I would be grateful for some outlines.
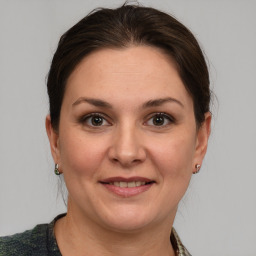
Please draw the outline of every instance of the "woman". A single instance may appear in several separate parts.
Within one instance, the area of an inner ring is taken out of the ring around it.
[[[190,255],[181,242],[176,232],[172,227],[179,202],[187,189],[192,174],[199,172],[206,150],[210,131],[211,115],[209,111],[210,94],[208,70],[202,53],[196,40],[189,30],[172,17],[155,9],[129,5],[125,5],[117,9],[97,9],[79,22],[62,36],[52,61],[47,84],[50,103],[50,113],[46,119],[46,128],[55,165],[55,175],[63,175],[69,193],[67,213],[56,217],[52,223],[36,226],[33,230],[0,239],[0,255],[158,255]]]

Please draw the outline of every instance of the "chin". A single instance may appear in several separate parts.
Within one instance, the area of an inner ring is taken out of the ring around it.
[[[108,229],[112,230],[116,232],[123,233],[133,233],[137,231],[143,230],[149,226],[150,226],[151,222],[144,219],[143,220],[133,217],[135,218],[128,218],[124,219],[120,218],[116,218],[112,221],[105,222]]]
[[[146,212],[141,209],[134,209],[134,207],[124,207],[123,209],[119,209],[119,211],[116,209],[113,211],[108,212],[108,214],[104,214],[104,216],[100,216],[103,222],[104,222],[104,226],[117,232],[128,233],[134,232],[146,229],[158,224],[161,220],[160,216],[151,211],[146,211]],[[115,214],[112,213],[115,212]]]

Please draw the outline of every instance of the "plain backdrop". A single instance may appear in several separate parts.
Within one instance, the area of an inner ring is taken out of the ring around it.
[[[200,173],[193,176],[187,193],[181,203],[174,225],[178,231],[185,245],[194,256],[256,256],[256,90],[256,1],[242,0],[141,0],[140,3],[158,8],[172,14],[192,30],[202,46],[207,56],[211,77],[211,86],[217,96],[213,105],[214,122],[208,152]],[[8,235],[28,229],[39,223],[50,222],[57,214],[65,211],[65,206],[58,192],[58,178],[53,174],[54,164],[51,157],[44,125],[45,117],[48,112],[48,102],[46,90],[46,79],[52,56],[55,50],[60,36],[95,7],[119,7],[124,1],[116,0],[80,0],[0,0],[0,235]]]

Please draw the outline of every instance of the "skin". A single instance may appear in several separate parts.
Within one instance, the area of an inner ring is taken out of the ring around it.
[[[56,222],[55,233],[62,255],[175,255],[169,239],[172,226],[178,205],[187,188],[196,164],[201,164],[206,152],[211,120],[210,112],[205,114],[205,122],[197,129],[191,96],[187,92],[171,59],[159,49],[146,46],[134,46],[124,49],[101,49],[84,58],[69,77],[62,105],[58,133],[52,128],[50,117],[46,117],[46,127],[54,160],[63,174],[69,194],[67,216]],[[127,178],[137,176],[147,178],[155,182],[148,190],[133,196],[120,196],[107,189],[100,181],[115,176]],[[94,126],[95,119],[87,115],[102,113],[101,125]],[[166,116],[160,115],[160,125],[156,125],[156,114],[165,112]],[[103,101],[109,106],[104,106]]]

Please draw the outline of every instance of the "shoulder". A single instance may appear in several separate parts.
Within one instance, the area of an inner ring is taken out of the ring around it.
[[[43,255],[42,253],[47,251],[46,245],[47,243],[47,229],[48,225],[46,224],[41,224],[30,230],[10,236],[0,237],[0,256],[26,256],[32,255],[34,256],[45,255],[45,252]]]

